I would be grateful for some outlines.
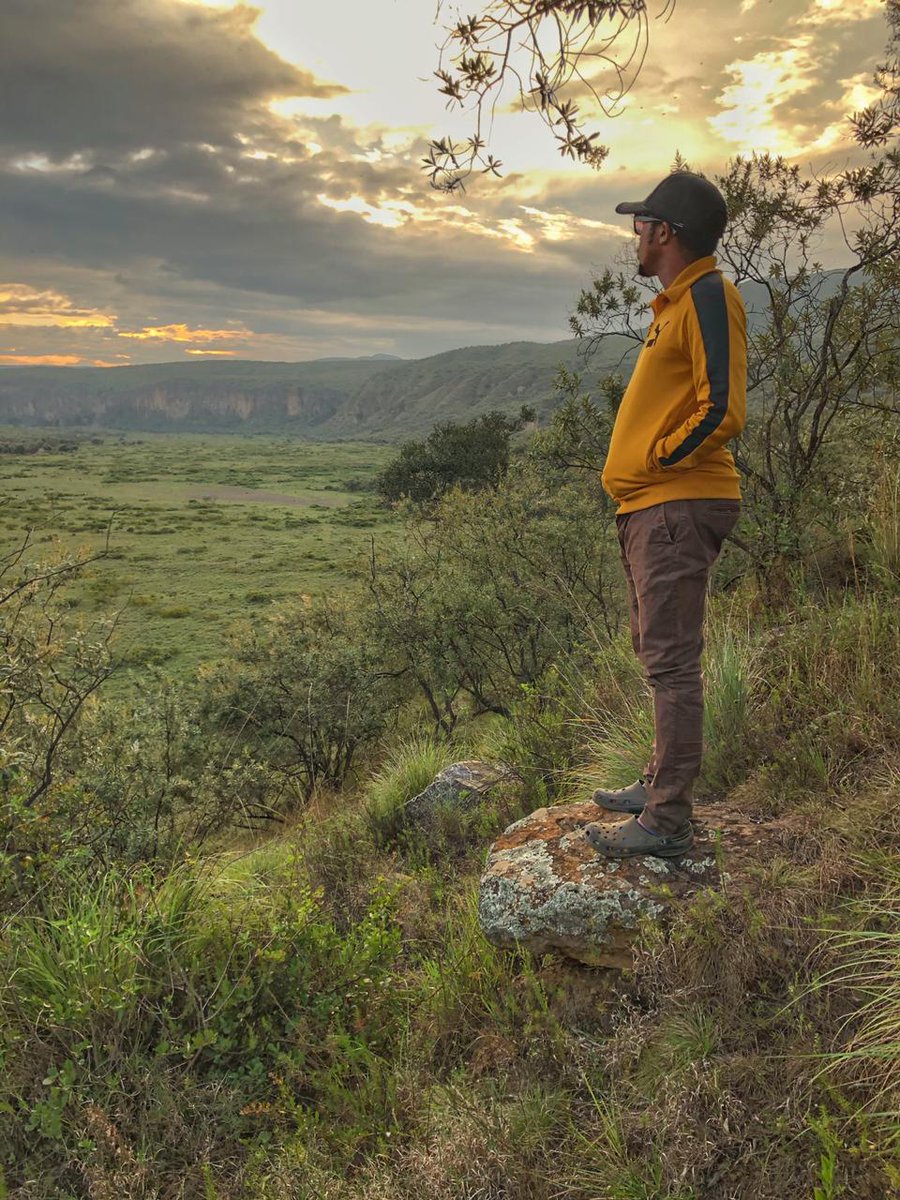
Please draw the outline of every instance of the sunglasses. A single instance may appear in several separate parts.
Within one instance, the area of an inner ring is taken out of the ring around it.
[[[645,225],[657,223],[668,223],[673,230],[679,230],[684,228],[683,224],[679,222],[675,222],[660,218],[649,216],[639,216],[635,215],[633,218],[633,229],[635,234],[640,235]]]

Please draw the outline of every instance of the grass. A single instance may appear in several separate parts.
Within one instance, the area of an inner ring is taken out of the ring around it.
[[[873,886],[864,896],[851,899],[844,919],[849,927],[827,932],[819,957],[826,966],[811,984],[811,991],[823,991],[835,997],[844,1009],[834,1046],[823,1058],[823,1072],[862,1096],[863,1107],[872,1114],[875,1124],[887,1140],[900,1143],[900,867],[895,851],[856,859],[861,873],[874,873]],[[893,795],[900,795],[900,776],[893,770]],[[894,833],[900,832],[894,819]]]
[[[748,766],[748,737],[751,724],[753,698],[762,681],[756,662],[757,651],[741,608],[724,602],[710,604],[703,668],[704,692],[704,758],[695,793],[701,797],[721,795],[742,780]],[[578,782],[584,789],[625,787],[643,774],[651,753],[654,728],[652,698],[642,678],[628,638],[623,636],[599,656],[595,665],[598,682],[588,715],[583,719],[588,766],[575,772]]]
[[[724,792],[753,819],[785,818],[781,849],[720,890],[701,891],[665,934],[648,930],[631,972],[618,973],[498,951],[484,940],[477,921],[478,884],[489,840],[551,787],[499,790],[469,820],[447,815],[420,841],[405,837],[404,808],[442,767],[477,746],[507,749],[527,780],[557,782],[584,741],[608,784],[628,783],[647,760],[650,712],[629,644],[620,638],[572,676],[529,691],[512,717],[465,729],[459,746],[414,733],[384,747],[378,770],[340,793],[321,792],[278,830],[164,870],[108,868],[87,879],[79,864],[62,861],[52,883],[0,929],[0,1194],[26,1200],[218,1197],[237,1200],[781,1200],[786,1194],[818,1200],[882,1200],[900,1190],[897,840],[900,656],[890,580],[871,590],[799,597],[787,611],[760,613],[742,591],[711,607],[707,655],[707,797]],[[203,538],[205,559],[238,530],[224,525]],[[157,620],[155,606],[194,605],[184,597],[137,608]],[[151,534],[140,552],[151,556],[170,534]],[[269,553],[258,530],[253,553]],[[240,593],[265,590],[256,577]]]
[[[419,734],[409,737],[392,748],[388,758],[367,784],[367,819],[376,840],[383,843],[395,841],[405,824],[404,811],[406,804],[419,794],[431,783],[441,770],[457,759],[451,746],[426,735]]]
[[[383,526],[387,516],[370,493],[357,491],[358,480],[371,480],[390,455],[389,448],[358,443],[310,444],[284,438],[144,434],[126,437],[113,435],[79,445],[77,452],[0,455],[0,479],[6,499],[0,511],[0,544],[12,546],[31,528],[37,552],[48,556],[61,550],[89,555],[101,549],[109,530],[109,555],[89,566],[68,593],[68,605],[88,619],[122,609],[116,649],[130,672],[162,662],[175,674],[190,675],[199,663],[223,656],[228,628],[252,606],[256,612],[275,602],[305,594],[313,595],[348,584],[352,567],[371,529]]]
[[[886,456],[878,463],[869,520],[874,569],[886,585],[896,587],[900,582],[900,466]]]

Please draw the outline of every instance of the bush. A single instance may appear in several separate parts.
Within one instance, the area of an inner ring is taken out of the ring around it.
[[[392,1124],[390,1067],[405,1012],[403,993],[392,974],[399,944],[389,896],[384,890],[354,927],[341,935],[325,917],[291,861],[274,859],[254,875],[177,873],[155,884],[149,877],[109,873],[86,893],[75,879],[64,907],[12,921],[0,946],[4,976],[17,982],[0,995],[0,1050],[6,1066],[0,1105],[5,1114],[0,1141],[0,1161],[12,1165],[8,1183],[14,1187],[27,1177],[43,1179],[41,1195],[88,1190],[92,1172],[106,1160],[107,1180],[119,1169],[138,1195],[140,1158],[166,1145],[166,1166],[154,1172],[153,1187],[182,1178],[212,1151],[279,1135],[321,1133],[338,1157],[351,1157]],[[169,1103],[189,1103],[192,1089],[214,1087],[218,1120],[189,1130],[178,1144],[161,1137],[173,1114],[155,1109],[149,1074],[171,1079]],[[94,1137],[85,1137],[85,1123],[94,1125]]]
[[[402,445],[399,455],[376,477],[375,486],[385,500],[395,501],[405,497],[420,505],[433,501],[455,486],[468,491],[495,488],[505,475],[509,465],[511,436],[535,415],[524,407],[518,418],[512,418],[499,411],[492,411],[463,424],[450,422],[438,425],[422,442],[411,441]]]
[[[585,481],[559,482],[551,489],[538,466],[529,463],[511,473],[503,486],[486,497],[451,491],[427,517],[410,520],[403,540],[388,545],[372,556],[367,581],[370,598],[365,624],[387,668],[417,688],[438,731],[451,733],[462,716],[492,713],[508,716],[523,687],[536,684],[554,664],[564,663],[592,638],[607,639],[620,620],[616,602],[623,583],[612,528],[597,521],[595,489]]]
[[[235,663],[215,669],[208,675],[207,719],[280,777],[300,798],[308,800],[319,785],[342,785],[360,752],[375,744],[389,716],[388,692],[374,648],[353,607],[332,599],[313,604],[288,607],[276,613],[268,622],[245,629],[235,638]]]

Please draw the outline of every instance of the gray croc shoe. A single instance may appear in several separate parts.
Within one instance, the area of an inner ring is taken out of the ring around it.
[[[658,836],[645,831],[635,818],[631,817],[626,821],[617,825],[589,824],[585,828],[585,834],[592,847],[600,854],[608,857],[619,858],[638,856],[654,856],[664,858],[678,858],[691,849],[694,841],[692,827],[688,821],[675,835]]]
[[[596,789],[591,796],[591,800],[600,807],[613,812],[632,814],[637,815],[641,813],[649,798],[646,788],[644,776],[627,787],[616,790]]]

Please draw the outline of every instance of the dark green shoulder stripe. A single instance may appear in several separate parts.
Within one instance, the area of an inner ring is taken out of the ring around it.
[[[729,384],[729,341],[728,318],[723,279],[716,270],[701,277],[690,289],[698,320],[705,352],[710,391],[711,407],[701,422],[670,455],[659,460],[662,467],[673,466],[695,451],[718,427],[724,419],[728,408]]]

